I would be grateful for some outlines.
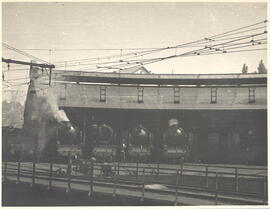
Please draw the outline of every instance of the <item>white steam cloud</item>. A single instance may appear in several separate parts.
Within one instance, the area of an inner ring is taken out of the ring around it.
[[[31,119],[34,120],[42,121],[48,119],[53,120],[51,119],[56,119],[57,122],[68,122],[69,120],[64,110],[60,110],[58,105],[57,102],[57,98],[53,92],[53,91],[49,89],[44,96],[40,97],[37,98],[32,101],[34,103],[33,107],[36,107],[31,110],[32,115]]]
[[[36,149],[39,159],[42,153],[50,141],[55,136],[57,129],[61,124],[61,122],[70,122],[64,110],[60,110],[57,102],[57,98],[52,90],[53,89],[49,89],[41,96],[33,97],[27,99],[31,99],[31,112],[30,110],[32,124],[36,124],[36,130],[33,130],[33,128],[29,127],[32,131],[37,138],[37,145]],[[75,132],[75,130],[72,126],[70,129],[71,132]]]
[[[53,91],[49,89],[47,92],[46,97],[46,102],[42,104],[44,104],[44,109],[43,114],[46,114],[47,116],[55,118],[58,122],[69,121],[69,120],[64,110],[59,110],[59,107],[57,102],[57,98],[53,92]]]

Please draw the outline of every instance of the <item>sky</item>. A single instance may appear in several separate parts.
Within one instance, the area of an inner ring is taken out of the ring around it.
[[[45,3],[10,3],[4,2],[2,6],[2,38],[3,42],[52,63],[62,61],[95,57],[116,54],[120,54],[120,51],[92,51],[84,49],[124,48],[146,48],[171,46],[196,40],[237,28],[259,22],[267,19],[267,7],[266,3],[191,3],[186,2],[162,3],[96,3],[92,2],[76,3]],[[263,51],[191,57],[172,59],[144,66],[153,73],[176,73],[180,74],[193,73],[199,74],[208,73],[240,73],[244,62],[249,68],[249,72],[255,71],[261,58],[266,63],[267,51]],[[29,59],[3,48],[3,57],[8,58],[29,61]],[[27,77],[27,72],[11,71],[4,76],[8,78]],[[70,49],[62,51],[56,51],[60,49]],[[22,66],[17,67],[12,65],[13,68],[22,68]],[[6,69],[6,65],[2,66]]]

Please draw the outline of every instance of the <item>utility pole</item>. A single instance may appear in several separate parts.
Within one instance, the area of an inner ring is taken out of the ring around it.
[[[8,66],[11,62],[13,64],[28,65],[31,67],[36,66],[41,68],[45,68],[49,69],[49,85],[51,85],[51,79],[52,73],[52,69],[55,68],[55,65],[49,64],[42,64],[30,62],[21,61],[17,60],[8,59],[2,58],[2,62],[8,63]]]

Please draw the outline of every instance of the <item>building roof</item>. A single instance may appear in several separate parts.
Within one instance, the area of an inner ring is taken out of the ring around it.
[[[145,74],[150,74],[150,72],[143,66],[135,66],[137,67],[133,67],[121,70],[120,73],[130,73]]]
[[[231,85],[254,84],[267,84],[267,74],[210,74],[153,74],[119,73],[90,72],[78,71],[54,71],[54,76],[55,80],[68,82],[72,82],[103,83],[126,84],[140,84],[163,85]]]

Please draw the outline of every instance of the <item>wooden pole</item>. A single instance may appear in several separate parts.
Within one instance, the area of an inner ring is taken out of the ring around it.
[[[117,179],[116,166],[115,164],[114,171],[114,180],[113,193],[113,197],[116,197],[116,193]],[[119,164],[118,162],[118,167],[117,171],[119,172]]]
[[[216,171],[215,182],[215,205],[219,204],[218,203],[218,174]]]
[[[239,190],[238,177],[238,168],[235,168],[235,191],[238,192]]]
[[[50,66],[49,71],[49,86],[51,86],[51,82],[52,74],[52,68]]]
[[[32,180],[31,187],[33,187],[35,183],[35,171],[36,163],[34,159],[33,163],[32,172]]]
[[[94,163],[95,162],[91,161],[90,168],[90,190],[88,194],[88,196],[92,197],[93,195],[93,185],[94,181],[93,177],[94,171]]]
[[[177,169],[176,174],[176,178],[175,193],[175,201],[174,205],[177,206],[178,204],[178,192],[179,178],[179,169]]]
[[[47,189],[50,190],[52,185],[52,177],[53,167],[53,163],[50,163],[49,177],[49,184]]]
[[[78,161],[76,161],[75,176],[76,175],[77,177],[78,167],[79,169],[78,165]]]
[[[143,166],[142,179],[142,196],[140,200],[140,201],[144,201],[145,189],[145,169]]]
[[[67,186],[66,193],[70,192],[71,188],[71,166],[72,166],[70,161],[68,162],[67,173],[67,178],[68,182]]]
[[[208,177],[208,166],[205,167],[206,171],[205,169],[205,174],[206,188],[210,187],[209,186]]]
[[[7,157],[5,160],[4,174],[4,181],[8,180],[7,179],[7,167],[8,163],[7,162]]]
[[[20,181],[20,173],[21,163],[22,162],[18,161],[17,172],[17,179],[16,183],[17,185]]]
[[[118,162],[117,170],[117,174],[119,177],[120,171],[120,162]]]
[[[264,184],[263,189],[263,204],[266,205],[267,203],[267,198],[268,200],[267,195],[267,176],[264,176],[264,180],[263,178],[264,181],[263,186]]]
[[[183,184],[183,161],[181,164],[181,182],[180,180],[182,186]]]
[[[139,167],[138,169],[139,166],[139,163],[137,161],[136,166],[136,179],[138,179],[139,172],[138,174],[139,171]]]

